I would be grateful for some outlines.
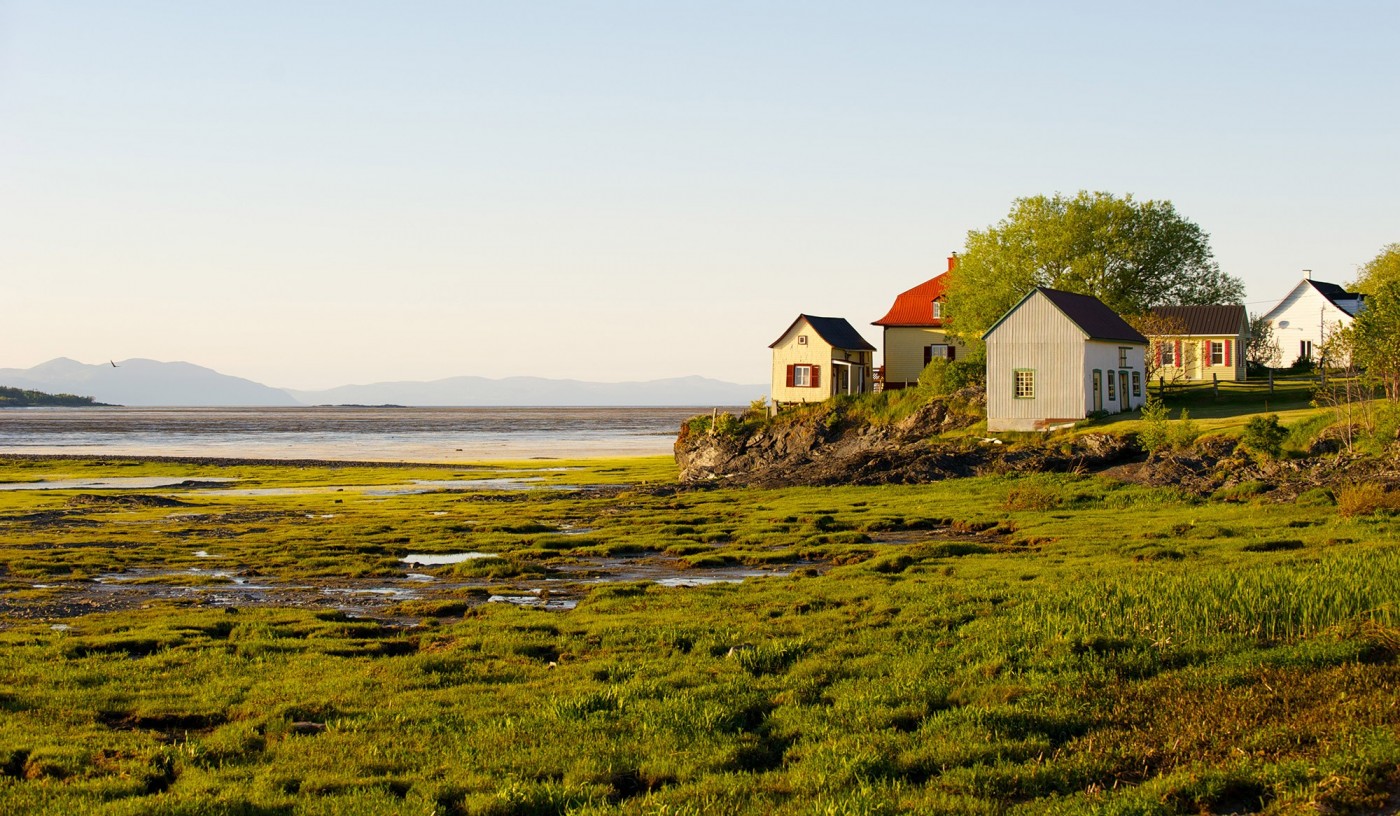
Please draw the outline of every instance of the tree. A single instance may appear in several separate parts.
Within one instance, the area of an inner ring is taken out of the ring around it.
[[[1150,340],[1151,344],[1145,353],[1144,374],[1146,381],[1150,383],[1159,379],[1165,380],[1165,375],[1170,372],[1172,383],[1184,378],[1186,369],[1181,360],[1169,369],[1162,364],[1163,348],[1170,344],[1174,353],[1176,339],[1188,333],[1185,321],[1178,317],[1165,316],[1151,312],[1125,316],[1126,320],[1131,326]]]
[[[1016,200],[1008,216],[992,228],[968,233],[967,244],[948,288],[946,315],[953,331],[966,341],[975,340],[1035,285],[1095,296],[1121,314],[1142,314],[1153,306],[1242,303],[1244,291],[1242,281],[1221,272],[1210,248],[1208,236],[1199,226],[1179,215],[1169,201],[1135,201],[1130,194],[1120,198],[1108,193],[1082,191],[1072,198],[1038,196]]]
[[[1388,281],[1400,281],[1400,243],[1391,243],[1383,248],[1377,256],[1359,269],[1359,277],[1350,287],[1355,291],[1371,295],[1378,293],[1382,284]]]
[[[1249,337],[1245,352],[1247,369],[1252,372],[1275,366],[1282,353],[1274,333],[1273,325],[1262,315],[1251,315],[1249,322]]]
[[[1367,300],[1365,308],[1360,311],[1351,327],[1347,331],[1352,359],[1355,364],[1365,369],[1367,380],[1383,387],[1386,397],[1392,402],[1400,401],[1400,278],[1383,281]]]

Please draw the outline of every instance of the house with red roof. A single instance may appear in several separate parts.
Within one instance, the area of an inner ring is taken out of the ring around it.
[[[955,360],[961,343],[947,335],[944,324],[943,307],[947,279],[956,267],[957,257],[955,253],[949,257],[947,271],[898,295],[886,315],[872,324],[883,328],[884,365],[883,388],[900,389],[916,385],[923,369],[935,358]]]
[[[869,393],[873,388],[873,357],[875,350],[844,318],[823,317],[801,314],[770,347],[772,351],[772,377],[771,398],[773,406],[822,401],[833,395]]]

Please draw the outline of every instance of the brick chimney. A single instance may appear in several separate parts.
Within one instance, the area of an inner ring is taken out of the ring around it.
[[[947,272],[952,272],[956,267],[958,260],[958,256],[956,252],[952,252],[948,258]]]

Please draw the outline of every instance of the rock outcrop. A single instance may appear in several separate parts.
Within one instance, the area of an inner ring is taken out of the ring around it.
[[[954,410],[946,399],[933,398],[913,413],[895,422],[879,423],[844,414],[839,406],[825,404],[787,414],[755,427],[732,417],[684,425],[674,447],[682,482],[722,481],[727,483],[769,487],[797,485],[923,483],[984,473],[1097,470],[1139,455],[1135,441],[1107,434],[1086,435],[1063,441],[1041,440],[1010,446],[982,439],[945,440],[938,435],[976,423],[977,415]]]

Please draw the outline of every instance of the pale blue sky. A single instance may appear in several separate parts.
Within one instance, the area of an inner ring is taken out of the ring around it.
[[[799,312],[846,317],[878,346],[877,320],[897,293],[941,271],[967,234],[1002,219],[1016,197],[1087,189],[1169,200],[1210,234],[1221,267],[1245,280],[1252,309],[1263,311],[1311,267],[1315,278],[1343,283],[1400,232],[1395,195],[1400,186],[1400,2],[955,3],[919,2],[110,2],[0,0],[0,367],[26,367],[60,355],[91,362],[138,357],[194,362],[273,385],[307,388],[393,379],[516,375],[622,380],[696,374],[749,383],[767,380],[769,344]]]

